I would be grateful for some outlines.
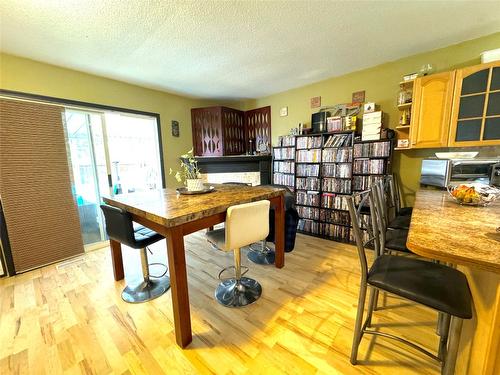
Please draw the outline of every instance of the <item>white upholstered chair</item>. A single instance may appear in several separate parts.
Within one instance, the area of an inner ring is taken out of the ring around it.
[[[211,231],[206,234],[208,241],[221,250],[228,252],[233,250],[234,256],[234,266],[228,268],[234,268],[235,272],[234,277],[222,279],[221,275],[227,268],[222,270],[219,274],[221,281],[215,292],[215,297],[219,303],[225,306],[232,307],[238,307],[245,306],[254,302],[259,298],[262,292],[262,286],[255,280],[242,276],[249,270],[247,269],[242,275],[241,256],[241,248],[266,238],[269,233],[269,214],[270,202],[265,200],[255,202],[232,206],[228,208],[224,228]]]

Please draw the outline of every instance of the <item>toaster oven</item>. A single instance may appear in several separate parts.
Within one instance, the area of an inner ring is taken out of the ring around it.
[[[436,186],[445,188],[449,185],[457,185],[463,183],[478,182],[493,185],[500,186],[500,158],[482,159],[445,159],[429,158],[422,161],[420,181],[422,185]]]

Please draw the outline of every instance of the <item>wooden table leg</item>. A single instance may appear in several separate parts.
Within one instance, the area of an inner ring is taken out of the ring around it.
[[[185,257],[184,240],[181,226],[169,229],[167,237],[167,246],[168,260],[170,276],[172,301],[176,340],[177,344],[182,348],[186,347],[192,340],[189,299],[188,292],[187,273]]]
[[[112,263],[115,282],[124,279],[124,272],[122,254],[121,247],[121,243],[114,240],[110,239],[110,243]]]
[[[282,268],[284,265],[284,261],[285,233],[285,227],[284,229],[285,222],[284,195],[280,195],[275,201],[277,203],[275,207],[275,266],[278,268]]]

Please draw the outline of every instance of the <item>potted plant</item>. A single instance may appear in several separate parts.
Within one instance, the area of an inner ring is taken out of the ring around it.
[[[188,191],[200,191],[204,189],[204,187],[200,174],[197,162],[193,155],[193,149],[192,149],[180,157],[181,163],[180,161],[181,170],[176,172],[174,176],[178,182],[183,182],[184,179]],[[173,174],[174,171],[170,168],[169,175]]]

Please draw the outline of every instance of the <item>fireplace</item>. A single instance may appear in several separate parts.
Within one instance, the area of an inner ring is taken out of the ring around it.
[[[249,183],[253,185],[265,185],[271,183],[271,155],[242,155],[240,156],[202,157],[196,157],[203,181],[211,183],[240,182]]]

